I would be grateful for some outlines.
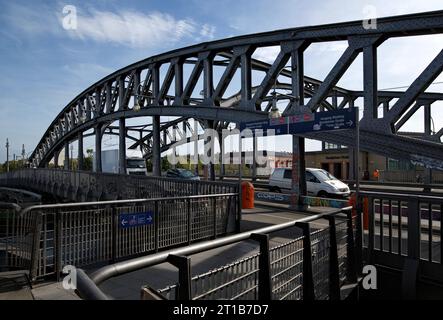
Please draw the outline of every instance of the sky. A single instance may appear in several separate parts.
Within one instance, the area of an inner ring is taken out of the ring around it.
[[[6,160],[5,141],[9,138],[11,154],[21,154],[21,145],[25,144],[26,152],[31,153],[48,126],[61,110],[80,92],[103,77],[122,67],[153,55],[197,43],[234,36],[278,29],[363,19],[368,17],[368,9],[379,17],[443,9],[443,0],[419,1],[394,0],[390,1],[342,1],[298,0],[214,1],[210,0],[140,1],[131,0],[127,1],[102,0],[90,1],[18,1],[0,0],[0,82],[0,163]],[[402,38],[387,41],[379,49],[379,89],[408,86],[442,48],[443,36],[437,36]],[[312,45],[305,53],[305,74],[322,80],[346,47],[345,42]],[[338,84],[351,89],[361,89],[361,57],[359,57]],[[79,24],[76,30],[63,29],[63,8],[68,5],[75,6]],[[255,57],[271,61],[279,48],[269,48],[255,53]],[[424,127],[418,120],[419,114],[410,120],[406,128],[410,131],[420,131]],[[443,126],[443,114],[434,109],[432,114],[437,131]],[[289,150],[290,141],[289,137],[280,141],[279,150]],[[428,91],[443,92],[443,84],[431,85]],[[311,142],[307,149],[315,149],[319,145]],[[442,75],[436,81],[443,81]]]

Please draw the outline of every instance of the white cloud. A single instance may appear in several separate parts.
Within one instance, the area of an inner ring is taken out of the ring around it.
[[[201,29],[200,34],[203,37],[205,37],[209,39],[213,39],[216,30],[215,26],[210,25],[208,24],[204,24]]]
[[[200,36],[206,39],[210,39],[214,37],[215,27],[207,24],[200,26],[191,19],[176,19],[168,14],[157,12],[152,13],[148,15],[132,11],[125,11],[118,13],[94,10],[87,15],[78,14],[78,28],[75,30],[66,30],[72,37],[87,40],[93,40],[98,42],[111,43],[129,46],[135,48],[142,48],[175,43],[186,38],[194,38]],[[60,23],[62,23],[62,17],[60,17]]]
[[[8,3],[0,17],[16,30],[20,31],[22,35],[34,36],[39,35],[54,35],[58,37],[70,37],[74,39],[89,40],[101,43],[107,43],[128,46],[132,48],[142,48],[163,47],[174,44],[182,40],[188,39],[202,41],[213,39],[216,29],[214,25],[198,23],[190,18],[176,18],[169,14],[155,11],[147,14],[131,10],[123,10],[118,12],[100,11],[93,8],[86,10],[77,6],[77,29],[64,30],[63,25],[64,15],[61,7],[55,9],[49,5],[31,6],[26,6],[14,3]]]

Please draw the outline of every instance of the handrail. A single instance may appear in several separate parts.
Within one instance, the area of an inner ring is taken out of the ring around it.
[[[98,287],[91,287],[91,279],[97,286],[101,283],[113,277],[126,273],[131,272],[154,265],[166,262],[170,255],[180,256],[184,256],[198,253],[231,244],[245,240],[250,239],[253,234],[265,234],[281,230],[295,226],[299,223],[306,223],[326,217],[335,215],[352,210],[351,206],[344,208],[310,216],[285,223],[262,228],[218,239],[195,244],[182,248],[174,249],[151,255],[132,259],[103,267],[92,273],[90,278],[83,272],[77,273],[77,289],[80,295],[94,299],[102,299],[102,291]]]
[[[379,197],[388,197],[409,198],[416,198],[421,200],[436,201],[443,201],[443,197],[425,195],[417,194],[408,194],[392,193],[386,192],[366,191],[360,191],[360,195],[373,195]]]
[[[72,203],[58,204],[40,205],[36,205],[28,207],[22,210],[22,215],[32,210],[45,209],[54,209],[65,208],[80,207],[98,205],[108,205],[119,204],[134,203],[149,202],[162,201],[169,200],[167,201],[188,199],[211,198],[225,196],[238,196],[238,193],[224,193],[222,194],[196,195],[188,196],[167,197],[153,198],[132,199],[124,200],[116,200],[102,201],[88,202]]]

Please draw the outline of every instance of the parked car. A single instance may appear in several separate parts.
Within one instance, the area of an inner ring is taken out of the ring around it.
[[[166,177],[173,178],[183,179],[192,180],[200,180],[200,177],[195,175],[194,173],[188,170],[180,168],[176,168],[178,169],[169,169],[166,173]]]
[[[307,194],[309,195],[321,197],[345,197],[350,195],[350,190],[348,186],[328,172],[322,169],[312,168],[306,168],[306,176]],[[275,192],[282,192],[282,190],[291,190],[292,172],[292,168],[276,168],[271,175],[269,182],[270,191]]]

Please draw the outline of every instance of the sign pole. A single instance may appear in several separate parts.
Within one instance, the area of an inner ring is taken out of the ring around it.
[[[354,159],[355,157],[354,164],[355,162],[354,167],[356,186],[356,201],[358,205],[360,188],[360,182],[359,163],[360,147],[359,126],[359,109],[357,106],[356,110],[356,114],[355,118],[356,124],[355,131],[356,131],[355,152]]]

